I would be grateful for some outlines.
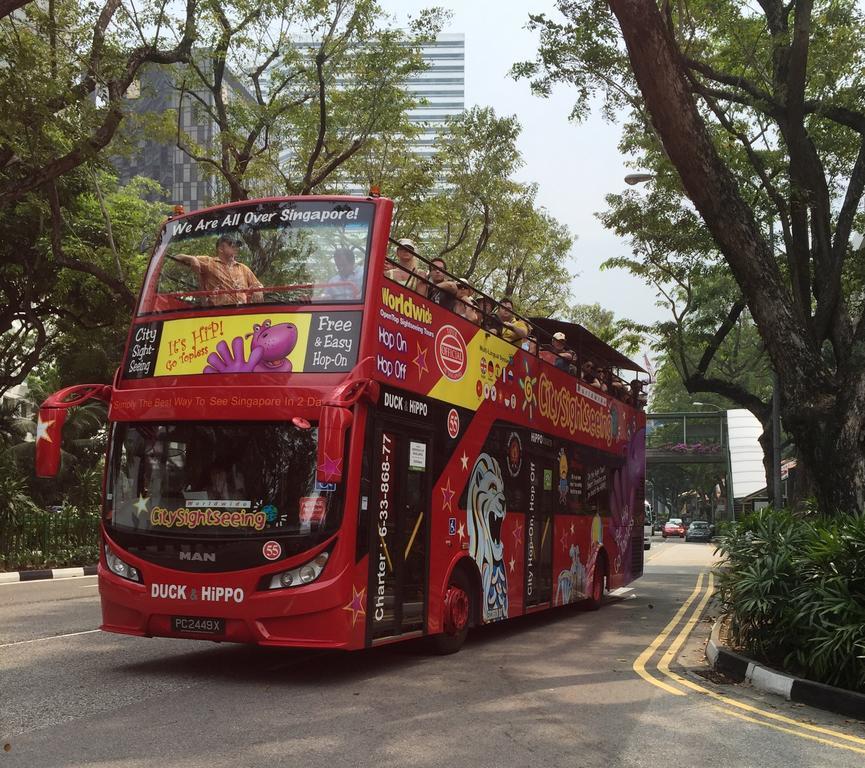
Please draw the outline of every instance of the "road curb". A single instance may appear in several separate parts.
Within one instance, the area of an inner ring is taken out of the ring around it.
[[[865,695],[820,683],[784,674],[759,664],[746,657],[732,651],[721,644],[719,637],[721,621],[717,620],[714,625],[706,649],[706,656],[714,669],[728,677],[740,682],[746,680],[759,690],[784,696],[788,700],[841,714],[861,720],[865,719]]]
[[[97,571],[97,564],[80,567],[73,567],[49,569],[43,569],[13,572],[4,572],[0,573],[0,584],[13,583],[49,579],[62,579],[96,575]]]

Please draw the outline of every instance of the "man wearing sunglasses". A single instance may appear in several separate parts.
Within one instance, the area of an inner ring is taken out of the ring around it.
[[[200,291],[216,292],[207,298],[207,303],[213,306],[222,306],[260,302],[263,298],[262,292],[249,292],[250,288],[262,288],[261,283],[250,268],[237,260],[237,254],[244,241],[232,233],[222,233],[216,241],[216,257],[181,254],[173,255],[175,260],[191,268],[197,273]]]

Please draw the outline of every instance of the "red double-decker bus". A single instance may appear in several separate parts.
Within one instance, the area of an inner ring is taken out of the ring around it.
[[[164,225],[150,260],[122,363],[112,385],[81,385],[54,394],[40,409],[36,466],[43,477],[56,473],[65,410],[93,397],[107,402],[109,424],[99,577],[104,630],[142,636],[182,637],[272,645],[355,649],[428,634],[443,652],[459,648],[469,627],[579,601],[597,606],[605,589],[624,585],[642,573],[645,417],[638,403],[626,402],[486,330],[386,277],[392,204],[387,198],[307,197],[234,203],[171,218]],[[578,326],[538,319],[535,333],[563,332],[579,357],[628,371],[643,370]],[[228,248],[246,267],[222,258]]]

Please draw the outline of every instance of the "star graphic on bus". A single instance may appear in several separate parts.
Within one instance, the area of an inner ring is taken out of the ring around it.
[[[465,528],[463,523],[461,522],[457,530],[457,533],[461,542],[464,537],[465,539]]]
[[[328,478],[333,477],[341,473],[341,460],[335,460],[325,454],[324,462],[321,468],[324,475]]]
[[[417,348],[417,354],[413,361],[413,362],[417,367],[417,372],[419,380],[421,379],[424,372],[429,372],[426,360],[428,350],[427,346],[422,348],[419,342],[416,342]]]
[[[509,562],[509,565],[511,573],[513,573],[515,568],[515,561],[512,555],[511,558]]]
[[[514,540],[515,544],[515,549],[519,550],[522,543],[522,527],[521,523],[517,522],[513,531]]]
[[[36,429],[36,439],[37,443],[40,439],[44,439],[48,442],[53,442],[49,430],[54,423],[55,419],[51,419],[44,421],[39,417]]]
[[[147,514],[147,506],[149,501],[148,497],[139,496],[137,501],[133,505],[136,510],[136,515],[139,516]]]
[[[358,617],[365,615],[365,608],[364,604],[365,588],[362,588],[359,593],[352,584],[353,597],[349,604],[343,607],[343,609],[352,612],[352,628],[354,628]]]
[[[560,540],[563,550],[566,551],[568,550],[568,533],[566,529],[562,534]]]
[[[445,486],[439,488],[443,494],[443,509],[452,510],[452,502],[455,494],[451,487],[450,479],[448,478]]]
[[[462,466],[462,470],[467,471],[468,459],[468,455],[464,452],[460,458],[461,466]]]

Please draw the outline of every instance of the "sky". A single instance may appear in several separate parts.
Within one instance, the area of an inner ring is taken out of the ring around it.
[[[622,179],[634,171],[616,149],[621,127],[604,122],[598,110],[589,120],[579,124],[567,120],[576,94],[565,85],[557,86],[550,98],[542,99],[531,94],[528,81],[515,81],[507,74],[514,62],[536,58],[538,35],[525,29],[529,13],[542,12],[559,19],[551,0],[490,0],[422,2],[415,0],[380,0],[382,7],[403,25],[408,15],[433,4],[452,10],[452,18],[442,31],[465,34],[466,106],[491,106],[499,116],[516,114],[523,128],[518,144],[526,165],[517,174],[518,180],[539,184],[538,202],[577,236],[568,261],[569,271],[578,273],[572,291],[578,304],[598,303],[614,313],[615,319],[626,318],[645,323],[668,319],[669,313],[657,306],[653,289],[623,269],[600,271],[600,264],[610,257],[630,254],[628,244],[603,227],[594,214],[606,209],[605,195],[628,188]]]

